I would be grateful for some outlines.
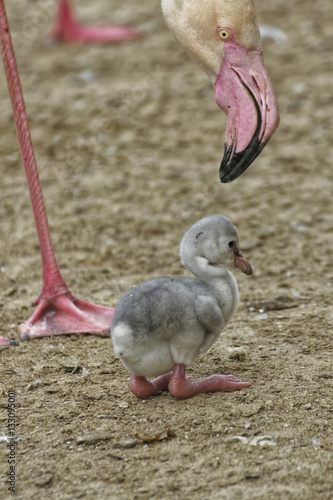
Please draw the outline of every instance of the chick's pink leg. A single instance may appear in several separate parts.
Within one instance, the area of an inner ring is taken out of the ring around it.
[[[242,380],[232,375],[214,375],[202,380],[196,380],[185,376],[185,365],[177,364],[174,367],[168,388],[170,393],[177,398],[185,399],[200,393],[209,392],[228,392],[238,390],[250,386],[250,383],[242,381]]]
[[[71,5],[70,0],[59,0],[58,5],[58,11],[51,35],[52,38],[66,42],[117,42],[133,40],[142,36],[142,32],[125,25],[101,26],[86,26],[80,23],[75,17]]]
[[[147,398],[153,395],[157,392],[167,389],[172,373],[171,372],[164,375],[162,375],[151,381],[147,380],[145,377],[131,374],[129,384],[131,392],[136,396],[140,398]]]

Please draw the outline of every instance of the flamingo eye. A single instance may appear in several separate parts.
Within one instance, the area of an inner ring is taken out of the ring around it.
[[[231,36],[229,31],[225,29],[218,29],[218,35],[221,39],[225,41],[230,39],[230,35]]]

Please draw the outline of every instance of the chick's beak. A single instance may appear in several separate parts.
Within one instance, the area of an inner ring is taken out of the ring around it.
[[[238,249],[234,251],[234,266],[238,268],[242,272],[247,275],[251,275],[254,273],[250,264],[239,249]]]

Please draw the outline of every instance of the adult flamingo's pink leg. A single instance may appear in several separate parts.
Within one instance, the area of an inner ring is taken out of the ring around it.
[[[144,34],[138,30],[125,25],[99,26],[86,26],[80,23],[74,15],[70,0],[58,0],[58,9],[55,22],[51,34],[51,38],[66,42],[116,42],[129,41],[140,37]]]
[[[73,296],[60,273],[56,260],[51,240],[48,224],[38,173],[25,107],[18,71],[3,0],[0,0],[0,29],[2,56],[13,110],[15,124],[28,185],[42,258],[43,276],[43,287],[41,293],[34,303],[38,306],[33,315],[19,327],[22,339],[27,339],[54,335],[87,333],[106,336],[108,328],[112,325],[113,309],[103,306],[92,304]]]

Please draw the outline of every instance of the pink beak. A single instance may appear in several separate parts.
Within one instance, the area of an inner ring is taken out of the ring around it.
[[[276,129],[279,123],[279,113],[276,98],[266,69],[264,65],[261,51],[249,50],[237,44],[233,38],[225,42],[225,55],[223,59],[221,71],[214,85],[216,102],[228,116],[228,121],[225,139],[225,149],[220,168],[220,178],[223,183],[231,182],[243,173],[260,153]]]

